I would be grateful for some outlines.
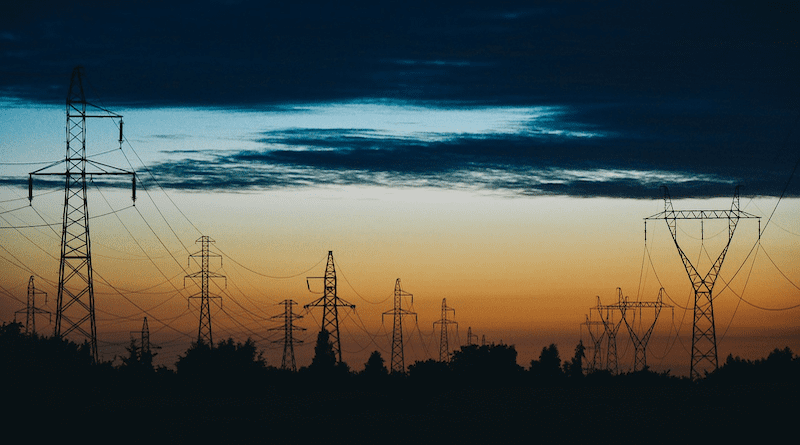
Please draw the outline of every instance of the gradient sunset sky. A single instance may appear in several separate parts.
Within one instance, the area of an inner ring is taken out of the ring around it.
[[[740,221],[714,292],[720,361],[729,353],[755,359],[785,345],[800,353],[800,179],[795,173],[800,153],[800,47],[798,2],[671,2],[667,3],[566,1],[420,2],[274,2],[204,0],[169,2],[17,2],[5,6],[0,31],[0,320],[8,322],[24,307],[29,276],[48,296],[47,309],[55,311],[63,184],[36,179],[33,206],[26,205],[28,173],[65,157],[65,103],[72,68],[84,66],[86,99],[124,116],[125,142],[119,150],[117,122],[105,118],[88,122],[87,151],[95,160],[139,172],[137,204],[132,208],[129,190],[104,183],[88,185],[100,355],[108,361],[121,354],[146,315],[160,364],[171,365],[197,335],[198,305],[186,299],[198,290],[182,277],[198,270],[188,259],[201,235],[210,235],[223,262],[212,261],[213,270],[227,277],[227,288],[214,288],[223,303],[213,310],[214,338],[256,339],[271,365],[281,364],[278,325],[279,301],[293,298],[301,307],[319,297],[307,288],[305,276],[322,276],[328,250],[333,252],[339,274],[339,296],[358,307],[341,318],[343,360],[359,370],[373,349],[389,360],[391,340],[391,297],[397,277],[411,294],[418,319],[406,318],[406,364],[438,355],[438,335],[432,330],[445,297],[459,324],[450,345],[464,344],[468,327],[488,342],[514,343],[525,366],[548,344],[557,343],[563,360],[571,357],[590,306],[616,303],[618,286],[631,301],[653,301],[663,286],[674,309],[662,311],[647,358],[652,368],[687,375],[691,346],[692,288],[664,221],[643,221],[665,208],[660,185],[668,185],[676,209],[729,209],[736,185],[741,185],[741,210],[761,217],[761,238],[756,220]],[[679,221],[678,241],[704,274],[727,242],[727,221]],[[322,313],[313,310],[298,322],[308,345],[296,347],[298,366],[308,365]],[[623,331],[619,336],[622,369],[630,368],[634,352]],[[40,317],[37,331],[52,332],[47,317]]]

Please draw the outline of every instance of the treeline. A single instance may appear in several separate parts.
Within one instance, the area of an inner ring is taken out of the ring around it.
[[[123,442],[149,440],[174,443],[238,443],[318,440],[333,443],[416,443],[421,442],[514,443],[527,435],[542,443],[582,443],[623,420],[625,428],[614,433],[655,443],[673,443],[686,438],[685,426],[701,424],[712,426],[693,433],[692,440],[770,440],[772,432],[795,421],[795,411],[784,407],[800,395],[800,359],[787,348],[774,351],[762,360],[747,360],[729,356],[717,371],[698,381],[647,371],[615,375],[603,371],[584,373],[584,349],[580,343],[563,360],[556,345],[547,346],[526,366],[517,365],[517,353],[513,345],[465,346],[454,352],[448,364],[430,359],[409,364],[406,374],[391,374],[383,355],[373,351],[362,370],[355,373],[346,363],[337,363],[326,332],[319,333],[312,362],[296,372],[281,370],[266,362],[253,340],[239,342],[229,339],[210,345],[195,342],[177,360],[174,370],[153,365],[153,356],[131,342],[124,356],[113,362],[93,363],[88,347],[60,339],[24,334],[19,324],[0,325],[0,377],[4,387],[6,439],[47,441],[79,436],[91,441],[105,439]]]
[[[571,358],[563,361],[556,345],[552,344],[542,349],[538,358],[531,361],[528,367],[519,366],[514,345],[499,344],[464,346],[454,352],[449,363],[431,359],[410,364],[406,373],[391,374],[386,360],[378,350],[372,353],[360,372],[353,371],[346,363],[337,363],[327,331],[320,331],[311,364],[295,372],[279,369],[267,362],[252,339],[240,343],[228,338],[213,345],[195,343],[176,361],[174,370],[152,364],[155,353],[142,350],[132,341],[116,365],[109,362],[93,363],[88,346],[57,338],[23,334],[21,324],[11,323],[0,326],[0,373],[5,381],[24,382],[11,390],[28,391],[33,387],[46,391],[57,387],[59,391],[103,386],[154,387],[161,391],[171,388],[195,388],[199,383],[208,390],[220,388],[226,391],[275,387],[294,390],[298,387],[330,386],[332,383],[371,390],[401,386],[426,389],[456,385],[463,387],[484,387],[513,386],[554,387],[605,385],[642,385],[740,384],[758,382],[795,382],[800,380],[800,359],[788,348],[774,350],[765,359],[747,360],[731,356],[715,371],[699,382],[691,382],[688,378],[672,376],[669,371],[658,373],[647,370],[613,375],[606,370],[585,373],[585,349],[581,342],[573,349]]]

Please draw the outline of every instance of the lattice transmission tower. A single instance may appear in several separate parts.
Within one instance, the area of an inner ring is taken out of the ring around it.
[[[43,314],[51,315],[50,311],[36,307],[35,299],[36,295],[45,295],[45,303],[47,298],[47,293],[39,290],[35,288],[34,280],[34,276],[30,276],[27,291],[27,302],[26,309],[20,310],[15,312],[15,322],[16,320],[16,314],[26,313],[25,335],[32,335],[36,333],[35,322],[35,316],[38,314]]]
[[[717,370],[718,366],[718,357],[712,292],[731,242],[736,228],[740,219],[759,219],[759,236],[760,234],[760,217],[745,212],[740,209],[739,198],[739,186],[736,187],[730,210],[674,210],[667,186],[662,186],[664,193],[665,210],[652,216],[645,218],[645,242],[646,240],[646,220],[662,219],[666,222],[695,293],[693,317],[692,352],[690,368],[690,378],[695,379],[702,377],[701,371]],[[677,220],[701,220],[712,219],[728,219],[728,237],[727,242],[708,272],[703,275],[698,271],[684,252],[677,239]]]
[[[416,320],[417,314],[408,310],[402,309],[401,305],[402,297],[410,297],[413,305],[413,295],[402,290],[401,285],[400,278],[397,277],[394,290],[394,303],[393,310],[382,313],[382,320],[385,315],[393,315],[393,328],[391,354],[391,366],[390,371],[393,373],[405,373],[403,340],[402,317],[405,315],[414,315]]]
[[[141,332],[141,357],[151,356],[152,354],[150,340],[150,334],[148,322],[146,317],[144,317]]]
[[[663,287],[659,291],[656,301],[648,301],[630,302],[626,297],[623,303],[622,318],[627,328],[635,350],[633,371],[643,370],[647,368],[646,349],[652,334],[662,308],[667,307],[672,308],[672,306],[664,303],[662,299]],[[636,322],[638,316],[640,326],[643,320],[643,309],[653,309],[653,315],[652,322],[643,331],[641,328],[637,329]]]
[[[598,310],[595,308],[590,308],[590,314],[586,315],[586,319],[584,323],[581,323],[581,326],[586,326],[591,342],[588,348],[592,350],[591,359],[587,361],[586,371],[590,373],[602,368],[602,343],[605,338],[605,325],[602,321],[592,320],[590,316],[593,310]]]
[[[453,316],[455,315],[455,310],[446,305],[446,298],[442,300],[441,319],[436,321],[433,323],[434,327],[438,324],[440,325],[440,337],[439,360],[441,362],[449,362],[451,355],[448,339],[448,329],[449,325],[453,324],[457,326],[457,322],[447,318],[449,312],[452,312]]]
[[[619,366],[617,346],[617,335],[623,322],[623,318],[622,313],[624,309],[623,303],[624,299],[621,288],[617,288],[618,296],[618,303],[610,305],[602,305],[599,296],[597,296],[597,304],[596,309],[601,319],[604,329],[604,335],[607,340],[607,346],[606,369],[615,374],[619,374]],[[619,318],[614,316],[619,312],[620,314]]]
[[[201,270],[184,277],[184,288],[187,277],[191,279],[196,283],[199,278],[200,292],[189,297],[189,299],[200,299],[200,313],[197,342],[213,346],[212,321],[210,309],[210,299],[217,299],[221,301],[221,297],[210,294],[210,280],[221,278],[225,280],[225,287],[227,284],[227,280],[225,276],[210,271],[209,267],[210,263],[210,258],[215,257],[220,258],[220,266],[222,262],[221,255],[214,253],[210,250],[210,245],[216,241],[207,236],[202,236],[195,241],[201,245],[201,250],[189,256],[189,261],[199,258],[200,262]]]
[[[323,277],[307,277],[307,286],[310,292],[310,284],[308,280],[313,279],[320,279],[324,280],[324,285],[323,296],[309,304],[305,305],[304,309],[315,307],[323,307],[323,317],[321,326],[321,330],[327,330],[332,344],[337,363],[342,363],[339,326],[338,313],[338,308],[343,307],[355,309],[355,305],[349,303],[345,301],[337,296],[337,283],[336,274],[332,251],[329,250],[325,274]]]
[[[477,343],[478,337],[478,336],[472,333],[471,327],[468,327],[467,334],[467,341],[466,346],[470,346],[477,344],[472,342],[474,338]]]
[[[66,102],[66,144],[65,171],[56,173],[44,171],[61,162],[52,164],[29,174],[29,200],[32,206],[33,192],[33,176],[43,176],[56,175],[65,177],[65,192],[56,315],[54,333],[56,337],[68,336],[73,332],[80,333],[89,344],[94,362],[98,360],[97,342],[91,249],[87,200],[87,177],[111,175],[128,175],[132,176],[133,200],[135,204],[135,173],[88,159],[86,153],[86,121],[91,118],[105,118],[118,119],[120,123],[120,150],[122,142],[122,116],[86,101],[83,85],[83,67],[77,67],[73,70]],[[87,107],[107,113],[95,115],[87,114]],[[87,171],[87,165],[93,169]]]
[[[295,325],[293,321],[304,318],[300,315],[293,313],[293,306],[297,304],[295,301],[287,299],[279,303],[284,306],[284,313],[270,318],[272,319],[278,319],[283,321],[282,326],[268,329],[272,331],[282,330],[284,332],[283,339],[274,341],[271,343],[283,343],[283,353],[281,369],[295,371],[297,370],[294,351],[294,343],[302,344],[302,340],[294,339],[294,331],[305,331],[306,329]]]

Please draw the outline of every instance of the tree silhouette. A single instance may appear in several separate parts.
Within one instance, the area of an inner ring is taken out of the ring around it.
[[[583,370],[583,360],[585,357],[585,348],[581,339],[575,349],[574,355],[572,359],[564,362],[563,371],[566,377],[574,379],[584,377]]]
[[[531,360],[530,372],[535,382],[550,384],[558,382],[564,375],[561,368],[561,361],[558,350],[555,343],[543,348],[538,360]]]
[[[316,344],[314,350],[315,354],[310,365],[306,370],[314,375],[332,375],[343,376],[349,374],[349,366],[344,362],[337,363],[336,358],[330,338],[329,332],[325,329],[321,329],[318,334]]]
[[[457,378],[461,379],[463,383],[480,384],[489,384],[508,383],[518,377],[522,369],[516,362],[517,352],[513,345],[497,344],[479,346],[475,345],[464,346],[455,351],[450,363],[450,367]]]
[[[230,338],[219,342],[216,346],[209,345],[202,341],[192,343],[184,356],[179,357],[176,366],[178,376],[191,380],[204,379],[211,381],[219,381],[223,379],[243,385],[251,382],[257,377],[261,375],[266,368],[266,362],[260,352],[258,352],[254,341],[249,338],[243,343],[237,342]]]

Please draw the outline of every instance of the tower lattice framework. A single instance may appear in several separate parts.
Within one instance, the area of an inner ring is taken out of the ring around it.
[[[216,241],[207,236],[202,236],[195,241],[201,245],[201,250],[189,256],[189,260],[199,258],[200,262],[201,270],[192,274],[185,276],[184,281],[184,287],[186,278],[192,279],[196,284],[199,279],[200,292],[189,297],[191,299],[200,299],[200,313],[197,342],[207,344],[213,347],[212,319],[210,309],[210,303],[211,299],[221,299],[221,297],[215,295],[211,295],[209,287],[212,279],[222,278],[226,280],[225,276],[210,271],[210,258],[215,257],[220,258],[220,265],[222,260],[220,255],[215,253],[210,250],[210,245]]]
[[[283,353],[281,365],[281,369],[295,371],[297,370],[294,351],[294,343],[301,344],[302,340],[294,339],[294,331],[304,331],[307,329],[294,325],[294,321],[303,318],[301,315],[293,313],[293,306],[297,304],[295,301],[287,299],[279,303],[284,306],[284,313],[270,318],[273,319],[278,319],[283,321],[282,326],[268,329],[272,331],[282,330],[284,332],[283,339],[273,341],[273,343],[283,343]]]
[[[602,343],[605,336],[605,325],[602,321],[592,320],[590,316],[591,315],[586,315],[585,322],[580,325],[586,325],[592,345],[588,348],[592,349],[591,357],[586,366],[586,370],[589,372],[593,372],[602,368]],[[595,308],[590,308],[590,314],[592,310],[598,310]]]
[[[133,199],[135,203],[135,173],[87,159],[86,151],[86,123],[88,118],[111,118],[120,120],[120,149],[122,141],[122,116],[86,101],[83,85],[83,67],[77,67],[73,70],[66,102],[66,151],[64,172],[53,173],[44,171],[57,164],[52,164],[29,174],[29,199],[32,205],[33,191],[33,176],[56,175],[65,176],[65,197],[64,201],[56,315],[54,333],[55,337],[65,337],[77,331],[89,343],[93,361],[98,361],[93,274],[87,200],[87,177],[106,175],[131,175],[133,184]],[[94,115],[87,114],[87,106],[106,113]],[[94,170],[87,171],[87,165],[91,166]]]
[[[323,317],[321,326],[321,330],[327,330],[337,362],[342,363],[340,336],[338,313],[338,308],[343,307],[355,309],[355,305],[349,303],[345,301],[337,296],[337,279],[332,251],[329,251],[327,261],[325,275],[322,277],[307,277],[307,285],[310,291],[309,279],[322,279],[324,282],[323,296],[309,304],[305,305],[304,309],[315,307],[323,307]]]
[[[442,299],[441,318],[433,323],[434,327],[438,324],[440,327],[440,338],[439,361],[446,363],[450,361],[451,354],[449,346],[448,331],[449,325],[457,325],[457,322],[448,318],[448,313],[452,312],[453,316],[455,316],[455,310],[447,306],[446,302],[446,298]]]
[[[36,314],[46,314],[50,316],[51,312],[37,307],[35,299],[37,295],[43,295],[47,297],[48,294],[35,288],[34,280],[34,276],[30,276],[30,277],[27,289],[27,300],[26,309],[17,311],[15,313],[15,318],[17,314],[26,313],[25,335],[32,335],[36,333],[35,321]]]
[[[406,310],[401,308],[402,297],[410,297],[413,305],[413,295],[402,290],[400,278],[397,277],[394,290],[394,300],[393,310],[385,312],[381,316],[389,315],[393,315],[393,328],[391,352],[391,373],[405,373],[404,356],[402,317],[406,315],[414,315],[416,319],[417,313]]]
[[[596,309],[600,317],[604,327],[604,335],[607,340],[606,357],[606,369],[615,374],[619,374],[619,366],[617,346],[617,335],[623,322],[623,317],[624,307],[623,303],[624,299],[621,288],[617,288],[618,296],[618,303],[610,305],[602,305],[599,296],[597,298],[597,305]],[[620,312],[619,318],[615,317],[616,312]]]
[[[662,186],[664,193],[665,210],[645,219],[645,242],[646,240],[646,220],[663,219],[668,227],[694,291],[693,327],[692,342],[692,354],[690,368],[690,378],[695,379],[702,377],[702,372],[712,371],[718,369],[718,355],[713,305],[713,290],[724,260],[731,243],[736,228],[740,219],[747,218],[759,219],[760,225],[760,217],[741,211],[739,203],[739,186],[736,187],[730,210],[674,210],[667,186]],[[703,275],[697,270],[679,244],[677,237],[677,220],[691,220],[728,219],[728,239],[723,249],[707,273]]]
[[[626,299],[622,302],[624,309],[622,312],[622,318],[627,328],[635,350],[633,371],[643,370],[647,368],[647,357],[646,350],[662,308],[672,306],[664,303],[662,298],[663,288],[660,288],[656,301],[647,301],[631,302]],[[643,308],[652,309],[654,315],[652,321],[642,333],[638,332],[636,325],[636,319],[638,315],[640,322],[643,318]]]

